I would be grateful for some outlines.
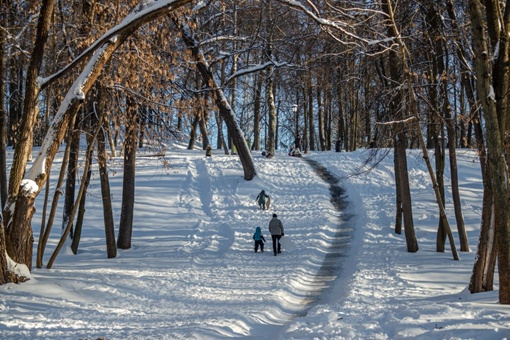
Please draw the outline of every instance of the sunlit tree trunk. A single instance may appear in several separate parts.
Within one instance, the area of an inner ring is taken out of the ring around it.
[[[4,207],[3,219],[2,221],[6,229],[6,245],[7,253],[13,261],[26,265],[30,270],[32,266],[32,253],[33,235],[31,221],[34,210],[33,204],[36,196],[29,193],[31,189],[23,188],[21,184],[32,147],[33,133],[33,127],[38,112],[37,105],[39,90],[38,79],[42,64],[44,52],[48,37],[56,0],[42,0],[35,44],[27,71],[22,123],[19,130],[19,136],[16,146],[9,178],[8,202]],[[20,194],[25,198],[18,201],[12,213],[10,202],[14,202]],[[16,221],[15,225],[12,220]]]

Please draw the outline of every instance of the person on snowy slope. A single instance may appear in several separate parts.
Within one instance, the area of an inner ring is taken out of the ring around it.
[[[272,237],[273,247],[274,256],[277,256],[277,253],[281,253],[281,245],[279,241],[282,236],[284,236],[284,229],[281,221],[277,218],[277,214],[273,214],[273,218],[270,220],[269,225],[269,233],[270,231]]]
[[[263,235],[262,234],[261,229],[260,227],[256,227],[256,230],[254,234],[253,233],[253,238],[255,242],[254,248],[255,252],[255,254],[258,250],[258,249],[260,245],[261,252],[264,252],[264,242],[266,241]]]

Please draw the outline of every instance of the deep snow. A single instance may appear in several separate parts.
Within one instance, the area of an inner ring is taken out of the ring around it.
[[[164,158],[151,157],[151,150],[141,150],[138,157],[133,248],[119,251],[116,259],[106,259],[98,174],[96,169],[87,195],[87,210],[79,253],[74,256],[68,249],[59,255],[52,269],[33,269],[31,280],[25,284],[0,286],[0,339],[135,339],[144,338],[173,339],[210,339],[233,338],[271,339],[499,339],[510,338],[510,307],[498,304],[497,291],[471,295],[466,290],[475,256],[480,220],[482,189],[479,161],[474,151],[458,150],[463,211],[472,252],[460,253],[461,261],[454,261],[448,246],[445,253],[434,252],[438,213],[426,168],[419,151],[410,151],[408,160],[413,200],[414,221],[420,249],[418,253],[407,253],[404,236],[395,234],[392,228],[395,212],[391,153],[372,172],[364,172],[363,163],[368,155],[367,149],[350,153],[310,152],[303,157],[316,161],[338,177],[348,203],[343,212],[338,212],[330,201],[330,188],[304,159],[290,157],[281,151],[271,160],[254,153],[258,175],[253,181],[244,181],[240,163],[236,156],[227,156],[219,149],[209,159],[202,150],[190,151],[173,145]],[[283,253],[273,257],[267,225],[273,213],[277,213],[285,228]],[[116,222],[120,217],[122,169],[121,159],[114,159],[109,168]],[[265,253],[254,253],[252,235],[259,225],[267,240]],[[262,188],[272,197],[270,211],[259,211],[255,198]],[[45,264],[59,239],[56,226],[45,254]],[[40,223],[40,203],[33,222],[36,249]],[[450,193],[447,193],[447,211],[450,222],[455,229]],[[338,269],[330,264],[325,272],[324,261],[335,257]]]

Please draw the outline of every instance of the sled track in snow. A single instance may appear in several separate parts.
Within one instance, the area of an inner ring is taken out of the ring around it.
[[[342,258],[346,257],[348,249],[351,243],[353,232],[352,228],[347,225],[353,215],[345,213],[348,203],[345,191],[339,184],[339,179],[324,167],[314,160],[303,158],[324,181],[330,185],[331,202],[335,208],[339,213],[334,240],[330,247],[327,249],[327,253],[319,270],[314,279],[312,286],[321,287],[316,294],[303,302],[305,307],[298,317],[305,316],[314,305],[323,302],[327,302],[333,287],[334,282],[341,274],[343,262]]]

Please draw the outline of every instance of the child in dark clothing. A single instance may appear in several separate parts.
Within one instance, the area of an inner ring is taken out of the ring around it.
[[[261,232],[261,228],[260,227],[256,227],[256,230],[254,234],[253,233],[253,238],[255,241],[255,247],[254,245],[255,252],[257,252],[260,245],[261,252],[264,252],[264,245],[265,239]]]
[[[264,192],[266,191],[262,190],[258,195],[256,199],[259,205],[259,209],[264,210],[266,210],[266,199],[270,197]]]

